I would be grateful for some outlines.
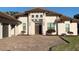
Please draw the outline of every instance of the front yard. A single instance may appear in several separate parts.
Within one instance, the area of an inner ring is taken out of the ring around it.
[[[65,42],[63,39],[59,38],[59,36],[45,36],[39,35],[36,35],[32,36],[17,36],[8,38],[0,39],[0,51],[49,51],[47,50],[52,51],[50,50],[55,51],[79,51],[79,36],[62,36],[65,38]],[[68,43],[69,42],[71,43]]]
[[[52,50],[55,51],[79,51],[79,36],[64,36],[65,40],[69,41],[70,43],[61,45],[55,46],[57,47],[52,47]]]

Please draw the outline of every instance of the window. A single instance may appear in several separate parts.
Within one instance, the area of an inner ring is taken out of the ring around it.
[[[32,15],[32,18],[34,18],[34,15]]]
[[[40,15],[40,17],[43,17],[43,15]]]
[[[38,15],[35,16],[38,18]]]
[[[26,31],[26,23],[23,23],[23,31]]]
[[[65,28],[66,32],[70,31],[70,24],[65,24]]]
[[[47,26],[48,29],[54,29],[55,31],[55,23],[48,23]]]

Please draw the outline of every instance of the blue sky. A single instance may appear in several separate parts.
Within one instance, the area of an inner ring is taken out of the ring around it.
[[[73,17],[73,15],[78,14],[79,14],[79,8],[77,7],[44,7],[48,10],[55,11],[55,12],[63,14],[67,16]],[[15,11],[22,12],[32,9],[32,7],[0,7],[0,11],[4,12],[9,11]]]

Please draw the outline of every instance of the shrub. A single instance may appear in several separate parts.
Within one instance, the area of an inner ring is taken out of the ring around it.
[[[65,36],[67,34],[63,33],[62,32],[61,36]]]
[[[24,34],[25,32],[26,31],[22,31],[20,32]]]
[[[50,29],[46,31],[48,32],[46,33],[51,33],[56,31],[54,29]]]
[[[70,31],[66,32],[69,34],[73,34],[74,33]]]
[[[46,35],[52,35],[53,31],[54,32],[56,31],[53,29],[49,29],[46,31]]]

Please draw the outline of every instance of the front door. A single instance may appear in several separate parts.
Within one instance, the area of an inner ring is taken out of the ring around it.
[[[35,34],[42,34],[42,25],[38,23],[35,23]]]

